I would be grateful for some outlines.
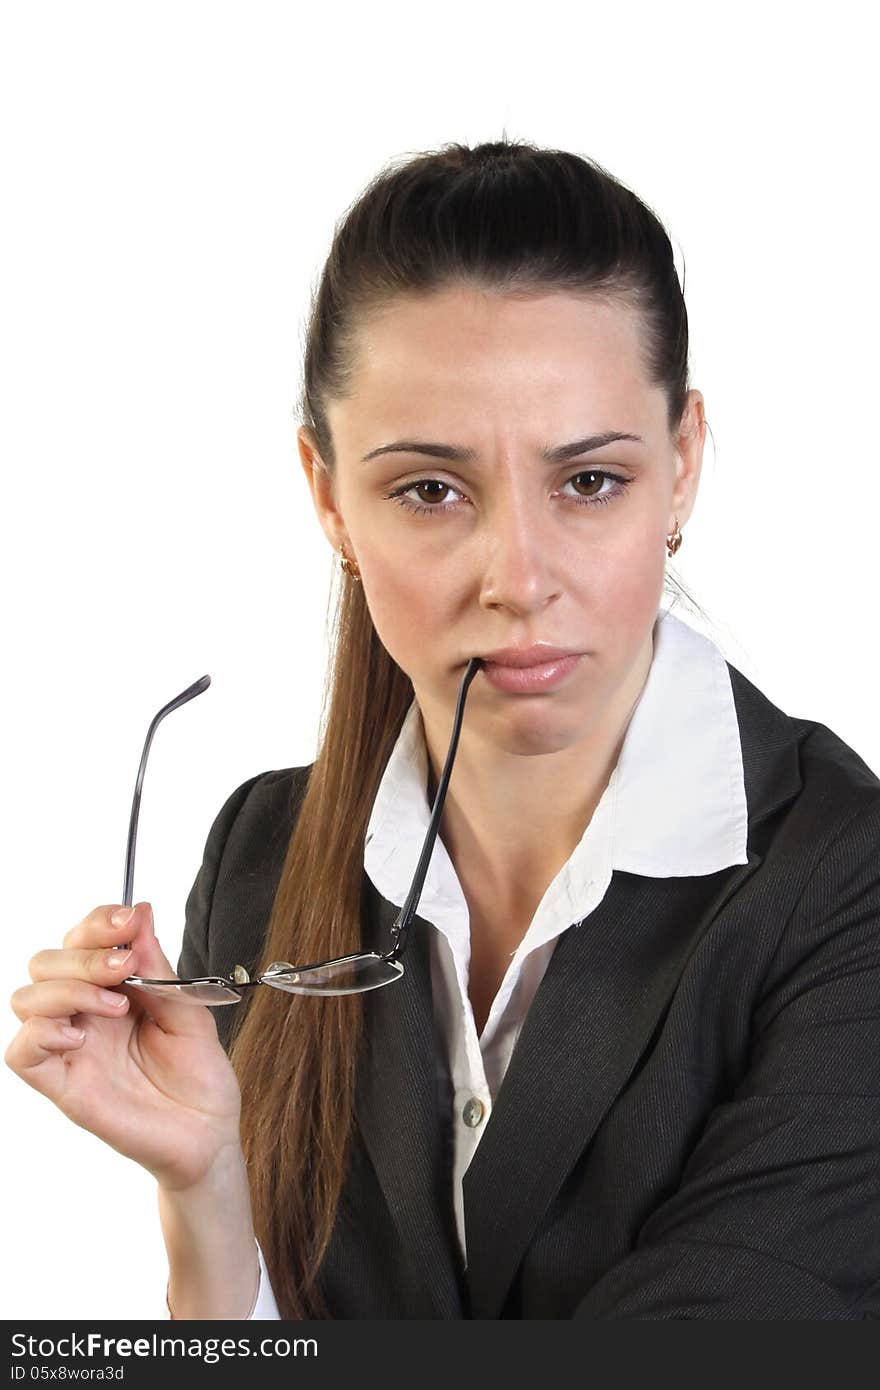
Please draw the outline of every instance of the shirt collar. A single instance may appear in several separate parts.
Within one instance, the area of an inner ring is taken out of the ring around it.
[[[646,682],[627,727],[617,765],[581,841],[549,890],[541,909],[575,914],[586,889],[615,869],[655,877],[701,875],[747,861],[747,808],[739,728],[726,659],[714,643],[667,610],[662,610],[654,625],[654,653]],[[420,710],[413,699],[381,779],[367,827],[364,868],[386,900],[401,905],[408,891],[430,818],[427,790],[428,763]],[[418,911],[426,917],[459,917],[466,908],[462,890],[447,850],[438,835]]]
[[[654,656],[645,685],[629,724],[615,771],[617,783],[617,810],[613,864],[619,870],[655,877],[704,875],[747,860],[748,815],[739,727],[726,658],[712,641],[666,610],[659,615],[654,628]]]

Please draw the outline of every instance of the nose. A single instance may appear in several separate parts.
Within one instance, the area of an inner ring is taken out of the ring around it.
[[[543,523],[543,519],[523,496],[509,496],[486,521],[484,558],[481,578],[480,603],[486,608],[503,607],[520,616],[539,611],[559,594],[559,582],[554,544]]]

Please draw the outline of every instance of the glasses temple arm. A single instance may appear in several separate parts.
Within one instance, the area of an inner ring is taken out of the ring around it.
[[[410,925],[416,912],[439,827],[448,784],[457,749],[467,691],[482,663],[481,658],[473,657],[468,663],[459,691],[450,742],[442,774],[439,781],[430,820],[419,860],[408,896],[391,929],[394,946],[389,958],[393,959],[402,952]]]
[[[130,818],[126,853],[122,905],[132,906],[135,852],[142,786],[148,754],[154,733],[162,719],[169,713],[205,690],[211,683],[210,675],[205,675],[198,680],[158,711],[149,726],[138,770]]]

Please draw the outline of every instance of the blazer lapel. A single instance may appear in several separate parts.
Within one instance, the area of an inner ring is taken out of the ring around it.
[[[544,1213],[632,1073],[657,1026],[687,960],[702,934],[727,900],[763,861],[750,850],[748,863],[702,878],[647,879],[615,871],[604,899],[582,924],[569,928],[559,940],[525,1020],[483,1136],[463,1180],[469,1287],[474,1318],[497,1318],[518,1265]],[[564,1048],[560,1049],[560,1021],[565,1019]]]
[[[754,827],[799,790],[801,781],[792,723],[733,667],[731,677],[738,710],[749,813],[748,862],[700,877],[653,879],[615,871],[603,901],[584,922],[562,934],[528,1012],[485,1131],[463,1179],[470,1309],[473,1318],[498,1318],[515,1272],[546,1210],[634,1070],[666,1008],[690,954],[723,907],[763,862],[754,846]],[[560,1019],[565,1019],[565,1049],[560,1049]]]
[[[369,1054],[366,1065],[359,1066],[355,1108],[360,1131],[392,1216],[404,1242],[423,1269],[424,1284],[441,1319],[462,1319],[466,1293],[448,1177],[441,1157],[447,1137],[439,1132],[435,1054],[442,1041],[435,1038],[428,934],[434,927],[415,917],[403,961],[404,974],[398,981],[365,994],[365,1045]],[[387,950],[391,943],[390,929],[400,908],[387,902],[364,873],[363,904],[364,948]]]

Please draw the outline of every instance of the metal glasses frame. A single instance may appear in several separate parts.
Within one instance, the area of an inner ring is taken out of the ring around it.
[[[245,968],[237,964],[232,976],[209,976],[190,979],[154,979],[133,975],[123,980],[124,984],[177,1001],[212,1005],[237,1004],[244,996],[245,991],[258,985],[266,985],[290,993],[315,994],[350,994],[380,987],[402,977],[404,968],[401,959],[406,947],[409,930],[417,909],[438,831],[448,785],[457,749],[467,691],[483,660],[474,656],[467,664],[459,689],[450,742],[423,845],[408,895],[391,928],[392,945],[388,953],[358,952],[309,965],[295,966],[288,962],[274,962],[253,981]],[[149,726],[138,770],[130,820],[124,873],[123,906],[132,906],[135,852],[142,786],[148,753],[156,728],[165,716],[207,689],[212,680],[205,675],[160,709]],[[301,977],[308,972],[341,968],[355,970],[357,964],[365,965],[367,982],[350,987],[326,988],[302,983]],[[195,997],[200,987],[209,999]]]

